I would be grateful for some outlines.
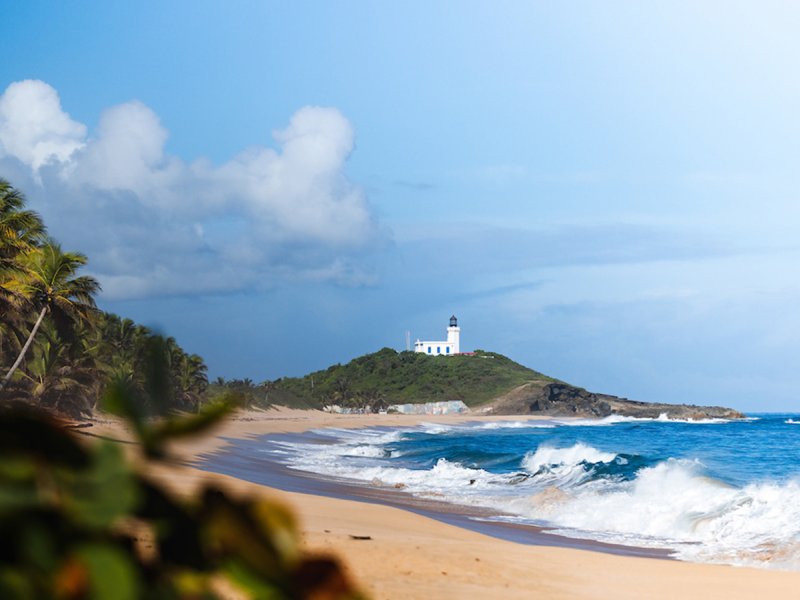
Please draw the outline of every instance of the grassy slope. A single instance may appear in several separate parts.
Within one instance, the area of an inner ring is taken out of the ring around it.
[[[325,405],[336,389],[345,386],[353,394],[376,392],[382,395],[389,404],[429,402],[447,400],[462,400],[469,406],[480,405],[524,383],[534,380],[554,381],[497,353],[479,351],[473,356],[429,356],[421,353],[399,352],[387,347],[380,351],[357,358],[344,365],[334,365],[325,370],[311,373],[301,378],[284,378],[271,383],[268,397],[271,404],[304,407]]]

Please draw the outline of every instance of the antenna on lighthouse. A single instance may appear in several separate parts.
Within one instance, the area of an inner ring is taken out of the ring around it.
[[[411,348],[410,345],[411,332],[410,331],[406,331],[406,351],[410,351]]]

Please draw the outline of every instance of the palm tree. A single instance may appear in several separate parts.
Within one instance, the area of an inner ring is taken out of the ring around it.
[[[19,340],[24,337],[21,332],[25,324],[25,302],[23,297],[12,291],[13,284],[21,275],[21,268],[17,261],[20,255],[33,249],[40,243],[44,236],[45,228],[41,219],[37,213],[24,209],[25,201],[24,196],[10,185],[6,180],[0,178],[0,314],[4,315],[0,323],[0,361],[4,361],[4,355],[19,352]]]
[[[195,410],[199,409],[199,402],[202,395],[208,387],[207,368],[203,360],[199,355],[193,354],[189,355],[182,352],[177,365],[177,373],[178,395],[180,402],[186,407]]]
[[[28,394],[31,399],[41,406],[51,408],[75,418],[91,413],[97,391],[95,383],[97,379],[94,362],[86,348],[86,338],[81,338],[74,344],[65,343],[59,339],[53,327],[45,324],[40,331],[44,332],[44,338],[34,346],[26,366],[26,371],[22,371],[23,377],[29,384]]]
[[[24,196],[5,180],[0,177],[0,269],[12,267],[14,259],[19,255],[28,251],[44,239],[45,233],[45,226],[37,213],[29,210],[23,210],[25,203]]]
[[[63,252],[59,244],[51,239],[46,239],[42,246],[25,252],[17,259],[23,274],[19,279],[12,280],[7,284],[12,292],[24,298],[39,310],[37,319],[15,362],[0,383],[0,391],[5,387],[22,361],[32,342],[45,316],[50,313],[59,334],[69,333],[70,325],[76,321],[87,320],[90,312],[95,306],[93,295],[99,291],[100,286],[94,278],[87,276],[75,276],[76,271],[88,262],[84,254],[69,252]]]

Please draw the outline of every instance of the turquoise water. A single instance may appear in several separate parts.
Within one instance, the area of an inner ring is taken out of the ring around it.
[[[272,442],[264,448],[291,468],[387,489],[398,489],[421,498],[435,498],[459,505],[487,508],[497,513],[493,519],[548,528],[561,535],[627,545],[666,549],[681,559],[800,570],[800,414],[756,414],[743,421],[714,420],[691,422],[613,417],[601,420],[506,421],[451,426],[431,424],[405,429],[318,430],[316,442]]]

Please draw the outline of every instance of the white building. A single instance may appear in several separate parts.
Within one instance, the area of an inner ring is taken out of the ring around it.
[[[431,355],[452,355],[460,353],[460,329],[458,326],[456,316],[450,317],[450,323],[447,329],[447,341],[420,341],[419,339],[415,342],[414,351]]]

